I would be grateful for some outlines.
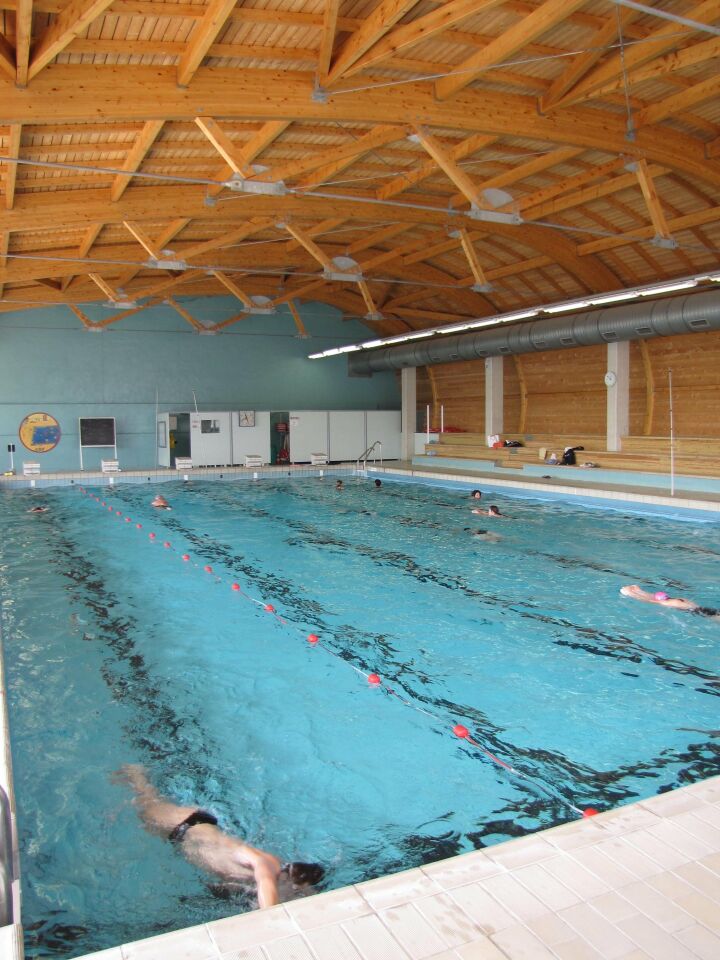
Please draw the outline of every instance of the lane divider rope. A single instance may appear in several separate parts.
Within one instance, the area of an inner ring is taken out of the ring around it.
[[[451,728],[453,735],[483,754],[495,764],[513,775],[538,787],[583,818],[595,816],[599,812],[595,807],[579,808],[553,787],[543,781],[536,780],[500,758],[471,736],[468,727],[456,722]],[[311,647],[320,649],[364,677],[370,687],[380,689],[406,706],[427,717],[447,729],[448,723],[446,718],[420,706],[401,694],[382,680],[377,673],[368,673],[351,663],[321,641],[319,634],[311,633],[305,637]],[[274,616],[277,621],[298,631],[297,626],[283,618],[272,603],[254,597],[243,589],[237,581],[231,581],[230,586],[231,590]],[[212,576],[217,584],[228,584],[227,580],[216,573],[211,565],[198,563],[187,553],[179,554],[169,541],[163,541],[164,548],[177,554],[182,561]],[[79,493],[88,496],[110,512],[121,518],[124,516],[123,511],[117,510],[100,497],[78,486]],[[151,531],[147,536],[151,543],[157,542],[157,534]],[[125,515],[125,523],[131,524],[133,519]],[[134,525],[139,530],[144,529],[141,522]]]

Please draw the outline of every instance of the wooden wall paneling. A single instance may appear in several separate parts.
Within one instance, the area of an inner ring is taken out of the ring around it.
[[[669,436],[669,406],[668,369],[672,369],[674,430],[677,437],[720,437],[720,331],[705,332],[651,340],[647,342],[655,379],[655,410],[652,429],[654,436]]]
[[[513,355],[514,367],[518,385],[519,405],[516,432],[521,433],[526,433],[527,411],[527,391],[522,360],[522,355]],[[510,430],[508,418],[506,410],[506,429]]]
[[[604,345],[583,348],[575,348],[539,354],[523,354],[523,369],[527,393],[526,433],[606,435],[606,390],[603,379],[606,368],[606,349]]]
[[[483,359],[447,364],[440,364],[433,367],[436,393],[436,402],[444,404],[444,422],[446,427],[451,427],[470,432],[484,433],[485,415],[485,365]]]
[[[654,374],[647,342],[645,341],[639,341],[638,346],[642,361],[642,366],[645,383],[645,414],[643,420],[642,432],[644,436],[651,436],[653,428],[655,399],[655,383]]]

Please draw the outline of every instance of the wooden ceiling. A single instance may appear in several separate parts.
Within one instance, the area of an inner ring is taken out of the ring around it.
[[[182,305],[182,297],[233,294],[238,307],[218,329],[243,320],[253,295],[292,305],[315,299],[335,305],[382,335],[711,270],[720,262],[720,0],[645,0],[655,12],[607,0],[191,0],[0,0],[0,156],[21,162],[0,161],[0,311],[58,302],[88,326],[84,303],[137,301],[137,310],[166,299],[194,326],[205,326]],[[337,269],[334,257],[352,257],[363,280],[323,279],[323,268]],[[105,325],[128,314],[107,309]],[[239,191],[223,186],[234,175]]]

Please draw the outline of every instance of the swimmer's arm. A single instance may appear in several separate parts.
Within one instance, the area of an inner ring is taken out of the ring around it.
[[[277,880],[281,867],[280,862],[277,857],[244,843],[238,856],[242,863],[251,867],[257,887],[258,901],[260,908],[273,906],[279,903]]]

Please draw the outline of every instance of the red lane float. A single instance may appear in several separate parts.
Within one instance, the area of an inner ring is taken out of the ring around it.
[[[204,568],[203,568],[206,573],[211,573],[214,571],[213,570],[212,566],[209,565],[205,565]]]
[[[311,632],[307,637],[307,642],[312,645],[316,645],[319,641],[319,636]]]
[[[190,560],[190,556],[187,554],[183,554],[182,556],[182,560],[186,562],[187,562]]]
[[[367,678],[369,685],[373,686],[377,686],[381,685],[381,678],[375,673],[370,673]]]

